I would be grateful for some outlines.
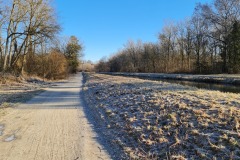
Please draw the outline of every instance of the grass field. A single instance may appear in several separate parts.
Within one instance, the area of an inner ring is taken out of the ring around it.
[[[201,90],[196,88],[183,86],[176,84],[171,84],[164,82],[157,82],[146,80],[98,74],[88,74],[86,77],[86,83],[84,89],[85,94],[88,99],[88,104],[94,109],[98,111],[98,115],[105,123],[106,127],[113,136],[111,138],[112,142],[120,145],[129,158],[144,159],[236,159],[240,159],[240,103],[240,99],[239,94],[228,93],[224,93],[216,91]]]

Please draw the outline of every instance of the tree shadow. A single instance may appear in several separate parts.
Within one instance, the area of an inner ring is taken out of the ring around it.
[[[107,129],[106,125],[102,120],[99,114],[93,107],[88,105],[85,99],[85,94],[83,90],[81,90],[80,93],[81,100],[81,105],[83,108],[85,115],[85,116],[87,119],[94,132],[95,132],[97,136],[92,138],[95,138],[98,143],[103,147],[103,151],[104,150],[108,153],[112,160],[113,159],[127,159],[126,155],[125,154],[120,146],[113,142],[114,140],[114,135],[109,135],[108,130],[107,132],[108,128]]]
[[[83,117],[78,117],[81,118],[86,118],[90,126],[95,134],[94,135],[93,139],[94,139],[100,144],[102,148],[98,147],[101,152],[104,150],[108,153],[112,160],[113,159],[124,159],[120,156],[122,155],[121,150],[117,146],[112,144],[112,139],[107,139],[105,131],[107,130],[106,126],[100,123],[99,115],[96,115],[95,111],[89,106],[86,103],[83,95],[83,91],[80,86],[78,87],[73,87],[69,84],[68,86],[67,82],[65,82],[61,83],[61,84],[53,86],[46,91],[41,93],[37,95],[35,94],[30,97],[25,101],[15,100],[15,103],[20,103],[24,102],[24,104],[21,104],[15,107],[15,109],[20,110],[26,110],[30,109],[37,110],[50,110],[67,109],[71,109],[75,110],[78,109],[83,110],[84,114],[85,113]],[[33,98],[31,97],[36,96]],[[28,95],[29,97],[29,92]],[[67,106],[65,105],[68,104]]]

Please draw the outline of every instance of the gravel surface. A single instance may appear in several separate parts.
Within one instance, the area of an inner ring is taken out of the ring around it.
[[[125,159],[240,159],[240,94],[224,93],[216,91],[201,90],[196,88],[171,84],[164,82],[159,82],[123,77],[98,74],[86,74],[85,77],[86,82],[83,89],[87,104],[96,112],[95,117],[99,117],[99,124],[101,120],[102,126],[107,128],[105,135],[108,137],[110,143],[120,148],[121,152],[126,155]]]
[[[80,73],[69,79],[68,81],[56,83],[54,86],[45,89],[45,91],[36,96],[26,103],[17,106],[0,109],[4,114],[0,118],[0,160],[33,160],[31,159],[40,160],[75,160],[80,159],[84,160],[111,159],[105,148],[101,143],[101,138],[94,130],[92,124],[88,119],[89,115],[85,111],[87,106],[85,106],[80,94],[82,83],[82,77]]]

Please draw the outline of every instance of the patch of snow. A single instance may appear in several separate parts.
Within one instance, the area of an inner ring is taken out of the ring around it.
[[[16,139],[15,135],[12,135],[8,137],[3,141],[7,142],[10,142]]]

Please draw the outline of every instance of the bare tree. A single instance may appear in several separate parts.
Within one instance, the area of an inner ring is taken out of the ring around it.
[[[228,62],[228,58],[227,60],[228,54],[228,48],[229,42],[227,38],[227,37],[230,33],[232,29],[234,22],[239,20],[240,16],[240,0],[215,0],[214,2],[214,6],[210,6],[209,4],[201,5],[197,6],[202,9],[202,16],[207,20],[208,20],[212,30],[211,34],[207,35],[209,36],[215,40],[220,50],[222,59],[223,59],[223,72],[227,72],[228,68],[227,64]]]
[[[140,57],[140,51],[142,46],[142,42],[140,41],[138,41],[136,45],[134,42],[135,41],[129,40],[125,46],[126,48],[126,52],[128,53],[129,57],[131,60],[131,65],[129,69],[133,72],[138,72],[139,70]]]
[[[59,30],[59,26],[56,21],[53,8],[49,4],[48,0],[14,0],[9,10],[9,13],[7,25],[4,56],[5,56],[3,69],[4,68],[5,72],[8,68],[11,69],[15,65],[22,53],[23,57],[22,64],[22,74],[27,60],[26,55],[31,48],[33,54],[36,47],[39,43],[42,38],[43,37],[51,39]]]
[[[170,68],[171,62],[170,64],[171,60],[173,63],[174,49],[175,51],[176,39],[177,29],[175,25],[176,24],[170,23],[164,26],[161,33],[160,33],[158,38],[159,38],[161,46],[162,49],[165,54],[165,72],[171,72]]]
[[[2,67],[4,55],[3,51],[4,53],[3,46],[2,31],[2,27],[4,22],[4,18],[3,13],[4,12],[2,6],[3,6],[1,0],[0,3],[0,72],[2,69]]]
[[[185,22],[180,22],[179,24],[178,22],[177,29],[177,43],[178,47],[177,47],[181,57],[181,70],[183,71],[185,70],[184,66],[185,62],[184,63],[185,59],[185,54],[186,54],[184,49],[185,47],[186,31],[186,27]]]
[[[167,23],[158,35],[159,43],[158,45],[153,45],[152,43],[136,44],[130,40],[123,50],[119,52],[103,64],[109,67],[111,71],[143,72],[164,72],[168,73],[177,72],[212,73],[223,73],[230,72],[232,73],[239,72],[239,63],[239,37],[240,7],[240,0],[213,0],[214,4],[197,4],[194,12],[190,20],[182,22],[177,25],[174,23]]]
[[[185,43],[184,47],[187,57],[188,72],[192,71],[191,70],[191,57],[193,50],[193,42],[194,36],[192,26],[190,21],[186,23],[186,28],[185,39]]]
[[[141,58],[143,69],[144,67],[143,71],[146,72],[154,72],[154,74],[157,70],[157,63],[158,65],[160,51],[158,45],[153,43],[147,43],[143,44],[143,50]]]

